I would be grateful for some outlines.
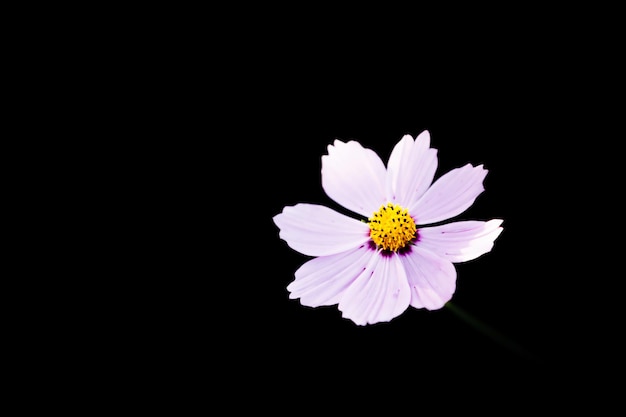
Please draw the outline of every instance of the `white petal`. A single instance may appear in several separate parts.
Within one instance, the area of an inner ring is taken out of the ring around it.
[[[361,274],[370,260],[377,255],[374,249],[369,249],[367,244],[349,251],[334,255],[315,258],[302,265],[295,273],[295,279],[286,287],[290,294],[290,299],[299,298],[303,305],[314,307],[337,304],[346,288]]]
[[[342,311],[343,316],[350,319],[359,325],[373,324],[379,322],[387,322],[404,312],[408,306],[411,297],[410,290],[404,268],[397,254],[389,256],[383,256],[379,254],[360,274],[351,284],[342,296],[338,308]]]
[[[339,253],[360,246],[369,240],[369,228],[367,224],[358,220],[344,215],[324,206],[304,203],[300,203],[293,206],[286,206],[281,213],[275,216],[273,220],[280,230],[279,235],[281,239],[285,240],[290,247],[306,255],[313,256],[321,256]]]
[[[405,135],[397,145],[393,149],[388,162],[388,175],[392,177],[393,196],[388,196],[389,201],[394,201],[406,207],[410,206],[414,203],[421,197],[431,184],[433,180],[437,166],[437,150],[430,147],[430,136],[428,131],[423,131],[414,141],[410,135]]]
[[[328,155],[322,156],[322,186],[327,195],[339,204],[352,211],[369,218],[374,211],[378,210],[380,206],[386,202],[385,187],[386,168],[376,153],[370,149],[363,148],[357,141],[342,142],[336,139],[333,145],[328,145]]]
[[[445,303],[451,299],[456,287],[456,271],[453,264],[449,261],[429,251],[418,246],[413,246],[411,251],[401,256],[402,261],[404,265],[411,290],[411,298],[410,305],[417,308],[425,308],[430,310],[434,310],[443,307]]]
[[[418,232],[419,236],[418,246],[427,249],[452,262],[462,262],[474,259],[490,251],[494,244],[495,239],[499,236],[503,229],[500,225],[502,224],[502,220],[498,219],[494,219],[486,222],[480,221],[463,221],[450,223],[439,226],[420,228]]]
[[[417,224],[426,224],[448,219],[453,217],[461,213],[471,206],[475,200],[484,190],[483,181],[488,171],[481,165],[473,167],[470,163],[462,167],[454,169],[445,174],[436,181],[432,185],[417,202],[408,207]]]

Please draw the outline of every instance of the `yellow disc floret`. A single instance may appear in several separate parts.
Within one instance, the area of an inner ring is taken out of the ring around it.
[[[379,210],[372,215],[369,219],[370,237],[379,249],[390,251],[397,251],[407,246],[416,234],[416,226],[413,218],[409,215],[408,210],[396,204],[388,203],[381,206]]]

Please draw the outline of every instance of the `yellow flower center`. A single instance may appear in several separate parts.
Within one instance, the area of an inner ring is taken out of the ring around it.
[[[379,210],[372,215],[369,219],[370,237],[377,247],[387,251],[397,251],[407,246],[416,234],[416,226],[413,218],[409,215],[408,210],[396,204],[388,203],[381,206]]]

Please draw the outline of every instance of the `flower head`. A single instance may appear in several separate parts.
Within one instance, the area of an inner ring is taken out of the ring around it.
[[[468,220],[434,224],[455,217],[469,208],[484,190],[483,181],[487,173],[483,166],[467,164],[446,173],[433,182],[437,165],[437,150],[430,147],[430,136],[427,130],[414,138],[406,134],[394,147],[386,166],[377,154],[354,141],[343,142],[339,140],[328,146],[328,155],[322,156],[322,185],[326,195],[357,216],[351,217],[322,205],[302,203],[286,207],[272,218],[280,230],[279,235],[293,250],[312,257],[295,272],[295,279],[286,287],[292,299],[300,298],[301,304],[312,307],[337,304],[342,316],[360,325],[389,321],[404,312],[409,306],[433,310],[441,308],[451,299],[456,287],[456,270],[453,264],[474,259],[490,251],[502,230],[500,218],[487,221]]]

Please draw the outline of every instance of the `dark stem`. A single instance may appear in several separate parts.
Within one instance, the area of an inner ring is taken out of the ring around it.
[[[454,304],[449,302],[445,304],[445,306],[464,321],[491,339],[498,344],[516,354],[529,360],[535,360],[534,356],[518,344],[503,335],[492,327],[479,320]]]

